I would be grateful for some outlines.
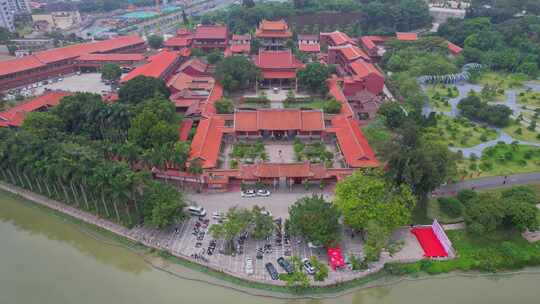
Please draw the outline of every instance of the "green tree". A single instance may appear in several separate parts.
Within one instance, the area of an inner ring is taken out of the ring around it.
[[[385,125],[391,129],[396,129],[401,127],[405,122],[407,118],[407,113],[403,106],[397,102],[385,102],[379,107],[378,114],[384,117]]]
[[[225,215],[226,220],[220,224],[214,224],[210,226],[209,231],[213,238],[218,239],[222,239],[226,241],[228,245],[227,253],[231,253],[235,250],[234,243],[234,239],[247,230],[252,222],[252,212],[246,209],[242,209],[237,207],[231,207],[227,212],[226,217]]]
[[[323,105],[323,109],[324,113],[331,114],[336,114],[340,113],[342,105],[336,100],[332,98],[324,103]]]
[[[301,86],[308,89],[309,91],[320,94],[326,94],[328,91],[328,87],[325,80],[329,77],[329,71],[327,65],[317,62],[306,64],[306,67],[298,71],[297,76],[298,81]]]
[[[117,64],[108,63],[104,65],[103,66],[101,71],[102,75],[102,79],[116,82],[117,81],[119,80],[122,74],[122,70],[121,69]]]
[[[271,216],[265,213],[261,212],[261,211],[265,210],[255,205],[252,209],[252,216],[253,228],[251,232],[252,237],[257,240],[263,240],[272,235],[274,228],[274,222]]]
[[[178,130],[174,114],[174,105],[165,99],[156,98],[143,103],[142,111],[133,117],[128,133],[129,140],[136,144],[143,149],[155,148],[154,149],[165,147],[169,143],[174,144],[178,138]]]
[[[234,92],[242,89],[246,89],[253,85],[260,74],[259,69],[249,60],[243,56],[232,56],[222,59],[217,65],[215,74],[217,79],[222,85],[225,90],[229,92]]]
[[[125,83],[118,91],[120,100],[122,103],[135,104],[143,102],[147,99],[159,94],[166,98],[169,98],[170,92],[163,80],[151,77],[142,76],[138,76]]]
[[[39,138],[46,139],[52,139],[56,138],[62,134],[64,129],[63,122],[59,117],[52,113],[48,112],[30,112],[25,118],[23,122],[22,129]]]
[[[216,50],[214,51],[213,51],[207,55],[206,56],[208,63],[212,64],[216,64],[223,59],[223,54],[221,51],[217,50]]]
[[[316,271],[314,275],[314,280],[318,282],[322,282],[323,281],[328,277],[329,271],[328,266],[324,263],[320,262],[316,257],[317,256],[310,256],[310,261],[312,265],[315,269]]]
[[[349,177],[337,184],[334,202],[342,213],[346,224],[357,230],[365,230],[368,226],[368,221],[374,221],[380,226],[385,228],[389,233],[399,226],[410,223],[412,210],[416,204],[416,200],[410,188],[403,184],[396,186],[388,182],[380,170],[373,170],[371,171],[356,171]]]
[[[298,256],[292,256],[289,262],[294,270],[291,274],[281,274],[280,279],[286,282],[286,286],[296,292],[300,291],[306,288],[310,285],[308,276],[304,270],[303,264],[301,260]]]
[[[340,214],[335,205],[327,202],[320,196],[315,195],[311,197],[305,197],[298,200],[289,208],[289,218],[287,226],[291,235],[296,235],[304,237],[307,241],[327,246],[331,245],[339,240],[339,220]]]
[[[221,98],[221,99],[214,103],[214,105],[218,114],[232,114],[234,111],[234,106],[233,101],[227,98]]]
[[[167,227],[177,221],[182,219],[186,216],[182,209],[186,206],[185,200],[182,194],[172,187],[158,182],[151,182],[144,190],[142,201],[145,208],[143,209],[145,222],[156,227],[161,228]]]
[[[148,38],[148,43],[151,48],[156,49],[160,49],[163,45],[164,40],[162,36],[156,35],[150,35]]]

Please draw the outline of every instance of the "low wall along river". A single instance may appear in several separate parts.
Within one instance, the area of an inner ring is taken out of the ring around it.
[[[270,303],[382,303],[419,304],[423,303],[452,304],[512,303],[529,304],[538,303],[540,278],[539,270],[534,269],[520,275],[504,276],[468,276],[432,277],[422,280],[406,280],[382,287],[354,290],[340,296],[334,296],[324,299],[279,299],[287,295],[269,293],[263,296],[256,296],[230,288],[218,286],[214,283],[226,284],[206,275],[178,265],[168,265],[158,261],[186,278],[178,278],[151,266],[144,258],[132,251],[117,245],[111,240],[93,237],[80,227],[21,198],[0,191],[0,303],[48,304],[77,303],[185,303],[194,304],[201,303],[240,304],[255,303],[259,304]]]

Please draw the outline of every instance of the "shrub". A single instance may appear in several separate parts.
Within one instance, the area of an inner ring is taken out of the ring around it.
[[[456,198],[450,197],[446,198],[444,197],[440,197],[442,198],[438,198],[439,207],[442,212],[447,215],[455,218],[461,216],[463,211],[463,206],[461,202]]]
[[[338,114],[341,110],[341,105],[337,100],[333,99],[330,100],[324,103],[323,108],[324,113],[331,114]]]

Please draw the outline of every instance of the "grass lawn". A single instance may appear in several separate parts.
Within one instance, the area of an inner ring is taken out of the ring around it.
[[[448,104],[448,99],[454,98],[460,95],[457,89],[453,86],[449,86],[443,85],[437,84],[439,85],[431,85],[427,87],[426,92],[429,98],[431,105],[435,111],[440,112],[451,112],[451,107],[449,103]]]
[[[513,120],[509,126],[503,129],[503,130],[514,138],[518,140],[540,143],[540,132],[535,132],[528,130],[528,124],[520,123],[514,120]]]
[[[477,81],[478,84],[483,85],[494,85],[501,88],[506,89],[522,87],[523,83],[529,79],[529,77],[523,74],[515,73],[485,72],[487,73],[482,73],[480,77]]]
[[[368,124],[362,127],[363,133],[371,146],[374,150],[377,156],[380,156],[384,145],[390,141],[392,137],[391,131],[385,126],[384,122],[384,118],[381,116],[377,116],[377,118]]]
[[[437,126],[428,128],[427,137],[433,140],[438,141],[451,147],[472,147],[484,142],[496,139],[499,136],[495,130],[477,124],[464,117],[453,118],[442,115],[438,115],[437,120]]]
[[[528,90],[520,92],[519,91],[517,101],[520,105],[526,106],[532,110],[536,108],[540,108],[540,92],[536,92],[531,90]]]
[[[481,160],[464,159],[457,162],[459,176],[466,179],[493,176],[499,176],[540,171],[540,148],[534,146],[516,145],[498,144],[497,146],[485,149]]]
[[[499,230],[484,236],[473,236],[462,230],[446,231],[458,255],[455,259],[446,261],[432,261],[426,260],[414,263],[406,264],[390,264],[384,267],[391,273],[396,274],[415,274],[423,272],[430,274],[435,274],[446,273],[457,270],[464,271],[477,270],[491,272],[495,272],[516,269],[520,269],[529,266],[535,266],[540,265],[540,242],[530,244],[523,238],[518,231],[512,230]]]

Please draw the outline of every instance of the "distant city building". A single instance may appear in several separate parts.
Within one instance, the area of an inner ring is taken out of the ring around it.
[[[49,29],[47,30],[57,29],[61,30],[65,30],[70,28],[77,24],[81,23],[82,21],[79,11],[65,11],[63,12],[55,12],[48,14],[38,14],[32,15],[32,19],[34,23],[47,22]]]
[[[21,39],[10,39],[10,43],[15,46],[16,50],[15,49],[16,53],[22,54],[26,51],[29,55],[34,52],[46,50],[54,47],[54,39],[48,38],[23,38]],[[16,56],[19,57],[21,56]]]
[[[15,11],[13,9],[11,5],[10,0],[0,0],[0,27],[5,27],[8,31],[13,32],[15,31],[14,20]]]

